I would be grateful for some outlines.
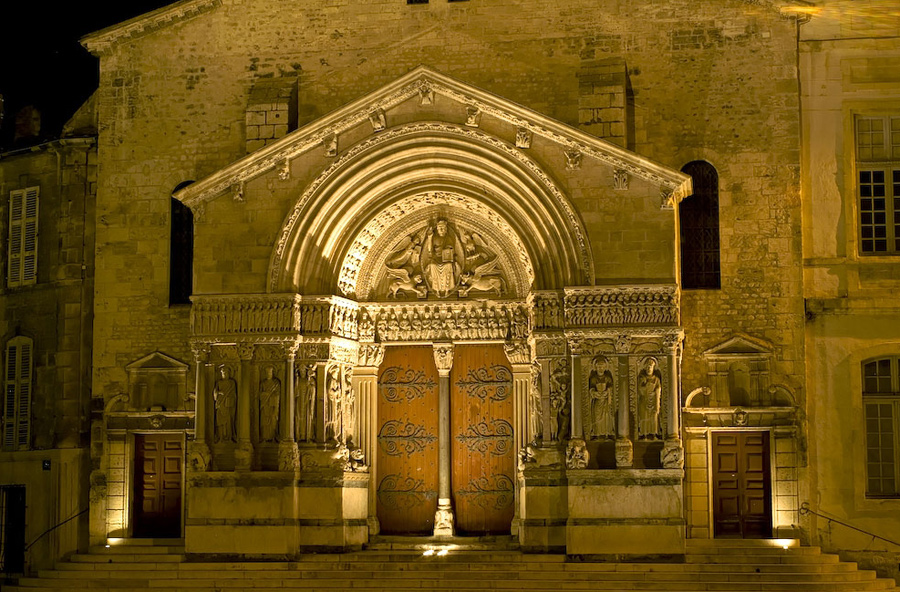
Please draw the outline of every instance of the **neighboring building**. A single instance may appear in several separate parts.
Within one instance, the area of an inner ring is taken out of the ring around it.
[[[132,537],[183,538],[187,553],[288,555],[306,550],[358,548],[380,534],[512,534],[524,549],[593,556],[682,554],[687,537],[796,537],[848,552],[875,548],[801,509],[807,507],[887,536],[886,520],[899,502],[900,354],[891,290],[900,243],[900,206],[863,197],[861,190],[900,196],[900,129],[897,30],[869,35],[834,2],[812,5],[760,0],[535,3],[446,0],[322,3],[275,0],[186,0],[84,38],[83,45],[100,58],[100,87],[95,95],[100,165],[94,215],[75,235],[94,250],[87,260],[79,320],[91,371],[90,475],[78,473],[77,482],[90,489],[90,541]],[[61,435],[86,431],[87,404],[76,412],[60,402],[60,425],[33,428],[30,448],[84,446]],[[41,345],[46,313],[32,329],[8,327],[7,352],[50,347],[29,378],[41,389],[40,365],[61,367],[62,344]],[[8,182],[15,160],[0,163],[9,204],[39,185],[42,209],[51,179]],[[47,152],[15,157],[38,171]],[[7,402],[5,439],[21,413]],[[8,304],[29,287],[8,289]],[[38,286],[45,256],[38,247]]]

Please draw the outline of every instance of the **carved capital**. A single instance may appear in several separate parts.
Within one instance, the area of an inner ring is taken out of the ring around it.
[[[453,361],[453,344],[434,344],[433,349],[435,364],[439,373],[443,376],[448,375],[452,367]]]
[[[618,336],[615,343],[615,347],[616,353],[621,354],[627,354],[631,352],[632,348],[632,340],[631,335],[623,334]]]
[[[284,357],[287,360],[293,359],[296,355],[300,347],[300,343],[295,341],[289,341],[287,342],[283,342],[281,345],[283,351]]]
[[[297,471],[300,467],[300,456],[298,448],[294,442],[283,442],[279,445],[278,454],[278,461],[279,471],[286,472]]]
[[[504,351],[508,359],[511,364],[532,364],[533,354],[531,345],[526,341],[516,341],[514,342],[504,344]]]
[[[249,343],[238,343],[238,352],[239,358],[243,361],[249,361],[253,359],[255,348],[255,344]]]
[[[518,127],[516,135],[516,147],[522,149],[526,149],[530,148],[532,139],[532,135],[529,129],[525,127]]]
[[[211,345],[209,343],[193,342],[190,345],[194,360],[199,363],[208,362],[211,349]]]
[[[448,499],[439,503],[435,516],[434,536],[453,536],[455,530],[454,525],[454,515]]]
[[[681,333],[666,334],[662,340],[664,349],[670,354],[677,355],[682,343],[683,337]]]
[[[622,169],[615,169],[614,172],[613,185],[615,190],[619,191],[623,191],[628,190],[629,186],[629,177],[628,172]]]
[[[380,344],[360,344],[359,350],[358,361],[358,366],[375,367],[379,367],[383,360],[385,352],[384,346]]]
[[[660,208],[664,210],[670,210],[674,209],[676,202],[675,195],[671,188],[665,187],[660,187]]]
[[[194,472],[206,472],[210,464],[210,452],[209,448],[205,443],[199,442],[189,442],[188,447],[188,455],[187,462],[189,469]]]

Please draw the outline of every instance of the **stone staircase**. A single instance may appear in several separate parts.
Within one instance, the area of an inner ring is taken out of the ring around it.
[[[690,592],[709,591],[859,591],[878,590],[899,591],[894,580],[876,578],[875,572],[858,570],[855,563],[840,562],[836,555],[823,554],[815,547],[780,548],[771,541],[689,541],[685,563],[629,563],[580,561],[560,555],[535,555],[477,545],[448,551],[447,555],[423,555],[423,550],[386,543],[374,544],[374,549],[348,554],[309,554],[292,561],[207,561],[185,555],[182,546],[130,544],[92,549],[90,553],[76,555],[53,570],[40,571],[37,578],[22,578],[16,586],[1,585],[2,592],[166,590],[172,592],[230,592],[269,589],[312,592],[362,589],[372,591],[420,591],[424,589],[449,591],[492,590],[548,591],[587,590],[614,591],[647,590]]]

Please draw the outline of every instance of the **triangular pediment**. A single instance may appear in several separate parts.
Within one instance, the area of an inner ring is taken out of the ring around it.
[[[737,335],[705,351],[703,355],[707,357],[726,356],[765,356],[771,354],[772,350],[771,346],[760,340],[755,339],[745,335]]]
[[[243,186],[247,181],[274,170],[288,174],[291,160],[313,150],[332,151],[336,156],[342,135],[367,125],[371,134],[391,129],[391,111],[416,100],[422,105],[430,105],[439,96],[457,104],[460,121],[448,122],[459,126],[477,127],[481,117],[489,117],[506,123],[530,142],[533,137],[540,137],[556,144],[568,160],[577,160],[579,167],[605,165],[656,185],[665,198],[676,203],[691,193],[691,177],[614,144],[486,91],[437,72],[425,66],[419,66],[405,75],[264,147],[176,193],[175,197],[192,207],[230,191],[238,200],[242,199]]]
[[[157,351],[143,357],[125,366],[127,371],[146,370],[187,370],[188,366],[179,360]]]

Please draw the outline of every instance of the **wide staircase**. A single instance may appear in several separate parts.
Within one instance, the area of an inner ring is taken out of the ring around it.
[[[53,570],[41,571],[36,578],[22,578],[17,585],[0,585],[3,592],[164,590],[174,592],[234,592],[243,590],[326,591],[349,590],[420,591],[424,589],[449,591],[492,590],[547,591],[588,590],[615,591],[648,590],[671,591],[837,591],[900,590],[893,579],[878,579],[874,572],[859,570],[855,563],[841,562],[836,555],[822,554],[818,548],[793,546],[785,549],[770,541],[689,541],[684,563],[591,562],[565,556],[526,554],[500,546],[476,545],[443,551],[439,544],[432,549],[387,543],[376,544],[366,551],[343,554],[310,554],[291,561],[212,561],[186,556],[181,545],[130,544],[92,549],[90,553],[76,555]]]

